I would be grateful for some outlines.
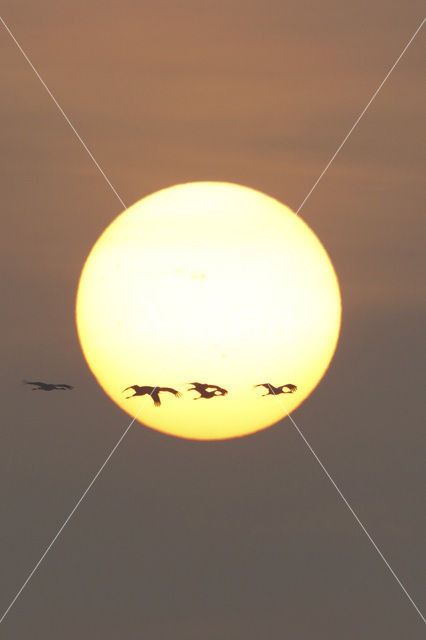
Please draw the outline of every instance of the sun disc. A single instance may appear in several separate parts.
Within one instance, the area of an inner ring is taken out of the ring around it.
[[[231,183],[199,182],[169,187],[140,200],[116,218],[97,240],[83,268],[77,293],[76,318],[79,340],[88,365],[103,389],[118,406],[147,426],[181,438],[214,439],[242,436],[274,424],[302,403],[321,380],[334,354],[340,329],[341,303],[337,278],[326,251],[312,230],[286,206],[258,191]],[[128,398],[135,390],[122,391],[132,385],[168,388],[180,393],[180,397],[171,391],[160,391],[158,407],[148,394]],[[215,386],[228,392],[202,397],[188,385],[192,382],[206,384],[205,394],[212,394]],[[289,384],[298,388],[285,387],[279,395],[268,393],[268,388],[254,386],[267,382],[276,387]]]

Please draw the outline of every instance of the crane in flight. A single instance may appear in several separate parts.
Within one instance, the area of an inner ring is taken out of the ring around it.
[[[50,391],[57,390],[72,390],[74,387],[70,385],[61,383],[62,384],[53,384],[40,381],[29,381],[23,380],[23,383],[29,385],[33,385],[33,391],[36,390]]]
[[[263,387],[268,391],[262,396],[284,394],[293,393],[297,390],[297,386],[293,384],[289,383],[276,387],[269,383],[262,383],[254,386],[257,387]]]
[[[132,389],[136,392],[132,395],[127,397],[126,399],[132,398],[138,396],[149,395],[153,400],[155,406],[161,406],[160,395],[159,397],[160,392],[168,392],[172,394],[176,397],[180,397],[181,393],[173,388],[163,387],[158,387],[133,385],[123,390],[123,392]]]
[[[187,391],[195,391],[199,393],[199,397],[193,398],[195,400],[203,398],[210,399],[216,396],[224,396],[228,394],[227,390],[216,385],[207,384],[198,382],[192,382],[186,384],[193,385]]]

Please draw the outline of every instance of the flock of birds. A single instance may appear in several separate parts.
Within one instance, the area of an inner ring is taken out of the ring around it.
[[[135,392],[125,398],[129,399],[137,396],[150,395],[156,407],[161,406],[160,393],[165,392],[170,393],[179,398],[182,394],[177,390],[169,387],[151,386],[140,386],[135,384],[124,389],[123,393],[131,389]],[[228,390],[216,385],[197,382],[186,383],[189,385],[188,391],[194,391],[199,394],[194,400],[203,399],[211,399],[218,396],[224,396],[228,394]],[[276,387],[267,382],[255,385],[253,387],[265,387],[266,393],[262,396],[293,393],[297,390],[297,386],[293,384],[289,383]],[[67,384],[53,384],[40,381],[26,381],[25,379],[22,383],[34,386],[32,390],[54,391],[52,390],[71,390],[75,387]]]

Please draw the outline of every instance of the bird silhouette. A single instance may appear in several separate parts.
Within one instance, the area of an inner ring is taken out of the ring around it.
[[[59,390],[71,390],[75,387],[67,384],[53,384],[47,383],[40,381],[29,381],[23,380],[24,384],[32,385],[35,387],[31,390],[42,390],[46,391]]]
[[[155,406],[160,406],[161,404],[159,393],[162,392],[167,392],[172,393],[175,397],[180,397],[181,393],[176,390],[172,388],[164,387],[141,386],[133,385],[123,390],[123,392],[129,389],[132,389],[136,392],[132,395],[127,397],[127,399],[137,396],[150,395],[153,400]]]
[[[254,386],[256,387],[260,387],[262,386],[269,391],[262,396],[271,395],[277,395],[281,394],[294,393],[297,389],[296,385],[290,383],[282,385],[278,387],[274,387],[272,384],[268,383],[263,383]]]
[[[200,395],[193,400],[204,398],[210,399],[216,396],[222,396],[227,395],[228,391],[227,390],[216,385],[207,384],[198,382],[192,382],[186,384],[193,385],[192,387],[187,390],[192,391],[197,391]]]

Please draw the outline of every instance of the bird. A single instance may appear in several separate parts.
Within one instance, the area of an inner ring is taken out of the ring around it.
[[[275,395],[293,393],[297,390],[297,386],[293,384],[289,383],[276,387],[269,383],[261,383],[263,384],[253,385],[256,387],[260,387],[262,386],[269,391],[262,396],[271,395]]]
[[[123,392],[129,389],[132,389],[136,392],[132,395],[127,397],[126,399],[132,398],[136,396],[150,395],[153,400],[155,406],[160,406],[161,404],[159,393],[162,392],[168,392],[172,394],[177,397],[181,397],[181,393],[173,388],[163,387],[141,386],[133,385],[123,390]]]
[[[198,382],[191,382],[187,385],[194,385],[187,391],[197,391],[200,395],[193,400],[204,398],[210,399],[216,396],[223,396],[228,394],[227,390],[216,385],[207,384]]]
[[[25,384],[32,385],[34,386],[33,391],[36,390],[52,391],[53,390],[71,390],[75,387],[67,384],[55,384],[47,383],[40,381],[29,381],[23,380],[22,382]]]

